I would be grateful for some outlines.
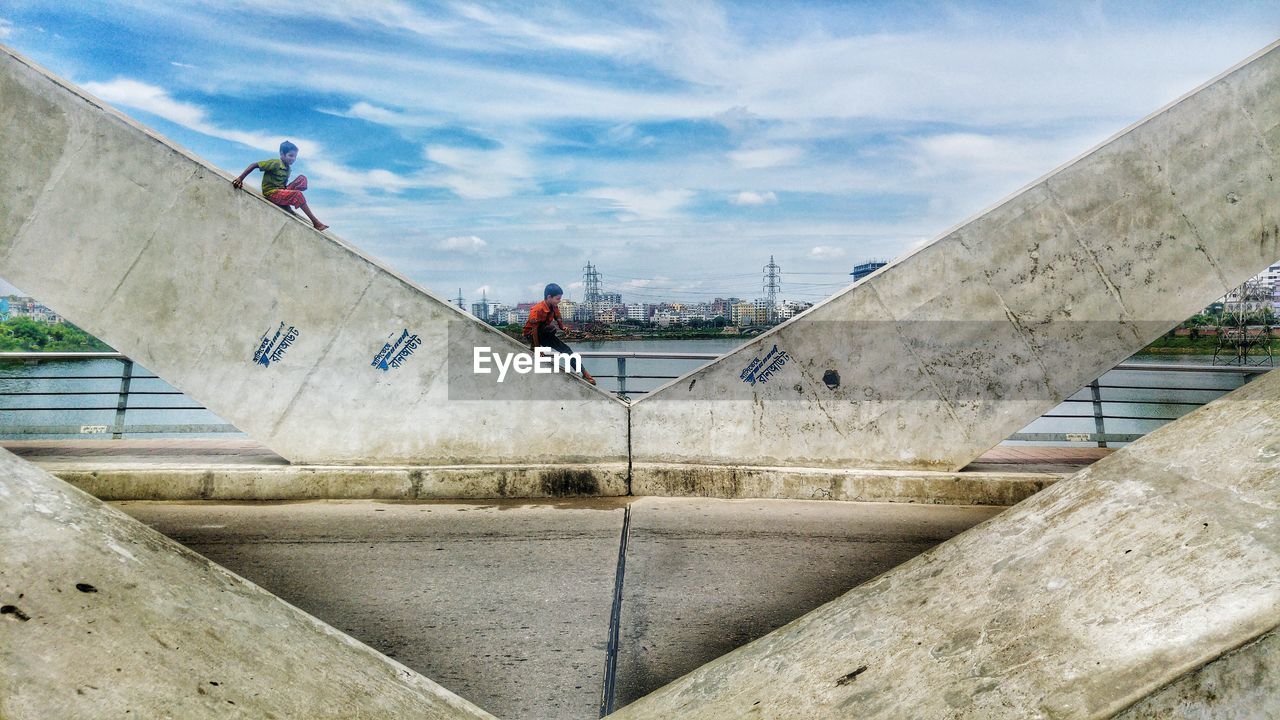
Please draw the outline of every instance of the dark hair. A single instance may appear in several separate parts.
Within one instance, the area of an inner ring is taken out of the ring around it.
[[[293,143],[287,140],[282,142],[280,146],[280,154],[285,154],[291,152],[297,152],[298,150],[297,146]]]
[[[544,298],[554,296],[563,295],[563,290],[557,283],[549,283],[544,290]]]

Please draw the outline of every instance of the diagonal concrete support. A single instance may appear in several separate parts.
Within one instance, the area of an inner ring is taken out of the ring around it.
[[[703,667],[614,714],[619,720],[832,717],[884,718],[947,717],[1105,718],[1280,626],[1280,372],[1272,372],[1102,460],[1062,482],[782,628]],[[1232,662],[1244,667],[1275,662],[1259,655],[1275,643]],[[1261,714],[1280,712],[1280,696],[1267,695]],[[1225,716],[1244,717],[1259,709],[1243,704]],[[1238,702],[1249,703],[1250,692],[1239,692]]]
[[[0,451],[0,680],[0,716],[7,720],[82,719],[110,717],[169,718],[492,718],[487,713],[409,669],[389,659],[135,521],[5,451]]]
[[[229,177],[0,46],[0,276],[31,293],[285,457],[295,462],[349,464],[590,463],[627,460],[627,407],[609,395],[564,375],[477,375],[472,372],[472,347],[487,347],[506,353],[525,349],[521,345],[396,274],[330,234],[323,235],[255,195],[231,188]],[[385,369],[374,365],[386,345],[392,352]]]
[[[1280,631],[1274,631],[1184,676],[1117,715],[1115,720],[1217,720],[1267,718],[1280,715]]]
[[[818,306],[713,363],[643,398],[632,407],[633,462],[640,471],[645,463],[958,469],[1280,256],[1280,50],[1274,45],[987,211]]]

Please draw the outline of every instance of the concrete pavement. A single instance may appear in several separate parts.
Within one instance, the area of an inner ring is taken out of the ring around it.
[[[775,629],[947,539],[1000,512],[1002,508],[804,501],[644,498],[633,506],[622,619],[617,708]]]
[[[619,706],[809,610],[999,511],[989,508],[805,501],[638,498],[479,503],[343,501],[295,503],[117,503],[118,508],[414,669],[502,718],[579,720],[597,716],[623,507],[632,499],[632,528],[624,595],[618,689]]]

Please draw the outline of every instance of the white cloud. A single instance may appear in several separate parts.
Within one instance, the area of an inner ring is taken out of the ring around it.
[[[231,129],[219,126],[208,119],[207,112],[203,107],[173,99],[165,89],[139,81],[125,78],[118,78],[108,82],[88,82],[83,85],[85,89],[107,102],[144,111],[199,133],[235,142],[263,151],[278,151],[279,143],[285,138],[260,132]],[[300,150],[300,154],[315,154],[318,150],[318,144],[299,139],[294,139]]]
[[[531,165],[523,151],[510,147],[487,150],[436,145],[426,147],[426,159],[444,168],[442,172],[434,173],[438,182],[451,190],[460,197],[466,199],[484,199],[506,197],[527,186],[531,175]]]
[[[735,151],[729,153],[729,157],[739,168],[750,169],[768,168],[792,164],[800,158],[803,152],[800,148],[792,147],[774,147]]]
[[[741,191],[730,200],[734,205],[755,206],[769,204],[773,204],[777,202],[777,198],[775,192],[769,191],[762,193],[751,191]]]
[[[509,43],[530,47],[541,47],[577,51],[586,53],[613,55],[629,52],[655,40],[653,33],[628,29],[618,29],[611,33],[586,30],[574,32],[563,27],[566,16],[559,18],[561,22],[553,26],[538,23],[510,13],[500,13],[477,5],[463,4],[454,7],[458,14],[482,26],[483,30]],[[583,18],[585,25],[600,27],[599,17],[592,20]]]
[[[188,69],[196,69],[197,66],[191,64],[175,61],[169,61],[171,66],[183,68]]]
[[[915,138],[906,143],[902,166],[912,169],[907,178],[929,194],[930,215],[944,224],[954,223],[992,204],[1087,150],[1106,137],[1107,132],[1099,128],[1088,132],[1056,135],[1048,138],[1027,137],[1014,134],[948,133]]]
[[[6,39],[13,33],[13,27],[11,21],[0,17],[0,39]]]
[[[442,250],[470,254],[475,254],[487,247],[488,243],[478,236],[470,235],[468,236],[455,236],[447,238],[438,243],[437,247]]]
[[[457,22],[436,19],[423,14],[410,5],[398,0],[362,0],[358,3],[347,0],[307,0],[306,9],[308,16],[342,23],[365,30],[372,25],[395,31],[408,32],[429,37],[446,37],[460,29]],[[248,0],[229,0],[228,4],[240,6],[250,12],[272,14],[293,19],[296,15],[296,9],[285,5],[276,5]]]
[[[345,111],[321,110],[326,113],[363,120],[392,127],[405,128],[419,128],[437,126],[439,119],[422,114],[412,114],[386,108],[364,101],[358,101]]]
[[[127,78],[119,78],[109,82],[90,82],[83,84],[87,90],[108,102],[144,111],[201,134],[234,142],[266,152],[275,153],[284,137],[271,135],[260,131],[247,131],[223,127],[211,121],[206,110],[201,106],[176,100],[163,88]],[[363,194],[372,188],[394,193],[413,187],[422,187],[429,184],[424,178],[398,175],[382,169],[358,170],[332,160],[320,143],[295,136],[290,138],[299,148],[299,155],[308,174],[322,185],[341,192]]]
[[[821,260],[832,260],[842,258],[846,255],[845,249],[839,247],[819,245],[812,248],[809,253],[810,258]]]
[[[695,195],[694,191],[683,189],[669,189],[654,191],[632,188],[604,187],[585,192],[584,196],[607,201],[612,208],[618,211],[620,219],[661,219],[673,217],[681,207],[688,203]]]

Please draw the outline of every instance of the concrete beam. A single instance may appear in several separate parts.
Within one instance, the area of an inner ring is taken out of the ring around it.
[[[738,350],[644,397],[632,406],[634,462],[869,467],[956,470],[1280,256],[1280,50],[1274,45],[973,219]]]
[[[1116,716],[1115,720],[1251,720],[1280,716],[1280,632],[1272,632],[1184,676]]]
[[[0,716],[8,720],[30,720],[116,717],[163,718],[493,718],[472,704],[109,507],[6,452],[0,451],[0,624]]]
[[[211,465],[157,466],[153,465],[101,467],[96,469],[51,467],[47,470],[64,481],[105,501],[152,500],[179,501],[202,500],[252,501],[348,499],[420,500],[431,499],[614,497],[628,495],[628,469],[625,463],[601,463],[592,465],[495,466],[491,465],[437,466],[223,466]]]
[[[906,563],[796,621],[693,672],[614,714],[620,720],[815,717],[968,717],[1107,718],[1280,625],[1280,372],[1272,372],[1130,445],[1013,508]],[[1265,711],[1280,712],[1280,698],[1269,695]]]
[[[332,234],[321,234],[256,195],[232,189],[228,176],[4,47],[0,51],[0,275],[153,371],[211,410],[293,462],[345,464],[591,463],[628,460],[627,407],[577,378],[560,375],[475,375],[471,369],[473,347],[487,346],[502,352],[521,351],[523,346],[396,274]],[[398,367],[378,368],[373,363],[385,345],[421,343]],[[254,361],[264,344],[272,348],[265,364]],[[282,348],[291,327],[297,338]]]

